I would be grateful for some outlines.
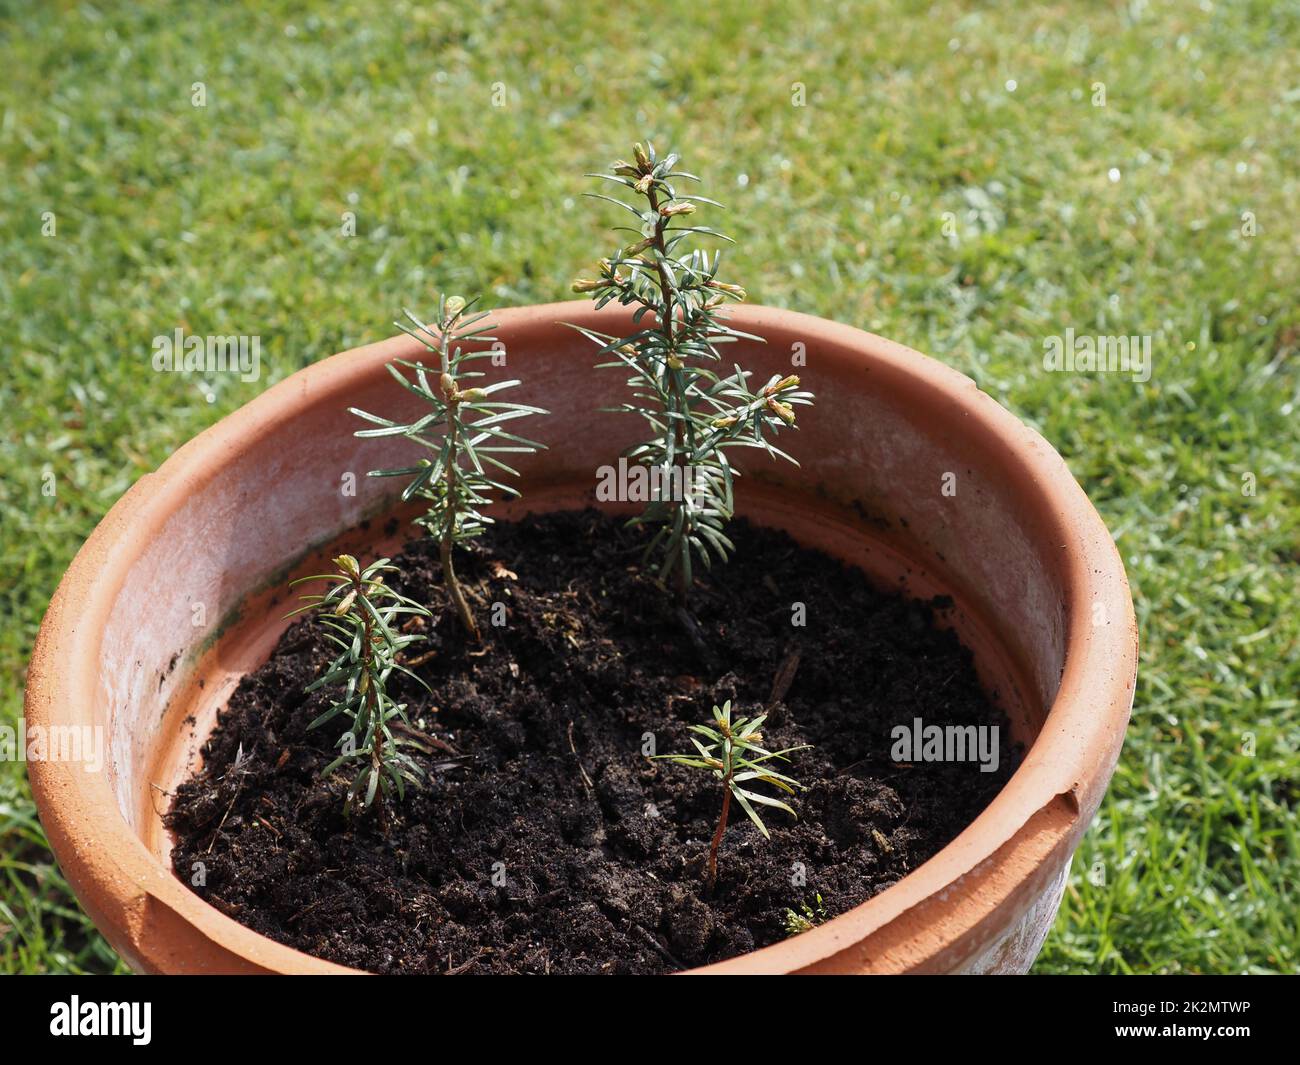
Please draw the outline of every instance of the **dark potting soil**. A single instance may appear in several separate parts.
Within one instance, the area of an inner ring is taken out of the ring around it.
[[[348,772],[320,778],[343,727],[339,719],[311,732],[306,725],[328,706],[327,692],[302,692],[332,655],[311,619],[290,627],[268,662],[243,680],[205,747],[203,770],[178,790],[168,816],[176,874],[218,909],[275,940],[341,964],[387,973],[659,973],[727,958],[785,938],[787,908],[839,915],[899,880],[956,836],[1000,790],[1019,760],[1004,715],[981,693],[967,649],[931,622],[947,602],[920,603],[874,589],[863,574],[772,530],[734,522],[735,559],[698,576],[691,603],[703,640],[691,641],[667,598],[640,569],[642,532],[590,509],[498,524],[457,562],[483,626],[484,645],[468,644],[442,593],[437,549],[425,540],[404,551],[393,584],[434,611],[416,671],[434,694],[407,680],[398,689],[415,727],[454,746],[460,756],[420,754],[429,781],[389,808],[386,833],[374,814],[344,817]],[[661,753],[691,750],[686,729],[728,698],[747,717],[772,704],[764,734],[768,749],[812,743],[782,768],[808,787],[792,801],[799,818],[768,810],[769,842],[733,804],[713,895],[707,896],[702,873],[722,801],[718,782],[705,772],[647,759],[648,742]],[[975,762],[893,763],[891,729],[920,717],[929,725],[1000,725],[999,771],[984,774]],[[493,603],[504,604],[505,625],[492,626]],[[805,625],[794,625],[796,603],[804,603]]]

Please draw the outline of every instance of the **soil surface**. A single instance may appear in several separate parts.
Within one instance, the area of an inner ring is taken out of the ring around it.
[[[398,690],[416,728],[452,744],[460,755],[420,754],[429,782],[390,809],[386,833],[374,814],[344,817],[347,772],[320,778],[342,730],[341,718],[310,732],[306,725],[329,705],[326,692],[302,693],[332,655],[311,619],[290,627],[268,662],[243,680],[204,750],[204,769],[177,792],[169,816],[177,875],[222,912],[282,943],[345,965],[388,973],[659,973],[721,960],[785,938],[788,908],[838,915],[893,884],[955,837],[1003,787],[1019,758],[1004,716],[979,689],[968,650],[932,622],[947,601],[917,602],[874,589],[862,573],[769,530],[734,521],[735,558],[698,576],[691,603],[703,640],[690,640],[670,601],[640,569],[642,533],[591,509],[499,524],[456,562],[484,628],[484,646],[467,644],[442,592],[436,546],[423,540],[399,555],[398,589],[430,606],[435,616],[410,656],[435,652],[415,669],[434,694],[407,680]],[[721,804],[720,783],[705,772],[647,759],[648,742],[661,754],[691,750],[687,725],[710,721],[712,706],[728,699],[747,717],[773,706],[764,733],[768,749],[811,743],[782,769],[808,787],[792,801],[799,818],[768,810],[769,842],[735,806],[722,846],[716,890],[707,897],[702,873]],[[974,762],[893,763],[890,731],[918,717],[933,725],[1001,725],[999,771],[984,774]],[[493,603],[503,604],[505,625],[492,626]],[[805,625],[793,625],[797,603],[805,604]]]

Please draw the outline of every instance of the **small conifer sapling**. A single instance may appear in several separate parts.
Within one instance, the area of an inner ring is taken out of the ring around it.
[[[402,493],[403,502],[417,496],[429,502],[426,513],[417,520],[439,545],[444,583],[456,616],[471,638],[479,640],[479,627],[455,568],[454,547],[482,534],[492,519],[483,513],[495,490],[514,497],[520,493],[499,478],[519,475],[501,456],[536,452],[544,446],[507,431],[504,425],[525,416],[548,413],[541,408],[497,400],[497,395],[520,384],[516,379],[480,386],[471,383],[485,374],[466,368],[472,362],[493,356],[495,351],[481,347],[494,341],[486,313],[472,311],[473,303],[455,296],[440,300],[436,322],[427,324],[406,310],[407,323],[395,323],[437,357],[432,368],[419,361],[398,360],[386,367],[399,384],[425,401],[430,410],[411,421],[399,422],[351,407],[351,413],[379,427],[359,430],[354,435],[364,438],[402,436],[431,453],[412,466],[370,471],[370,476],[410,478]]]
[[[324,581],[329,585],[325,592],[300,596],[305,603],[288,616],[312,612],[339,651],[322,674],[305,689],[308,693],[327,687],[333,692],[330,707],[307,726],[312,730],[341,715],[347,719],[348,728],[339,738],[340,755],[322,771],[327,776],[342,765],[357,766],[344,808],[350,810],[378,805],[382,818],[384,800],[390,796],[404,797],[406,785],[420,783],[421,766],[402,749],[406,742],[395,733],[394,724],[399,721],[409,728],[405,705],[396,702],[388,692],[393,672],[404,673],[421,683],[400,661],[401,652],[424,637],[403,631],[401,624],[411,616],[428,616],[428,610],[386,585],[384,576],[397,570],[384,558],[362,568],[355,556],[344,554],[334,559],[337,572],[304,577],[292,582],[291,587],[307,582]]]
[[[767,784],[791,796],[804,787],[798,781],[775,770],[769,763],[776,761],[788,761],[789,754],[810,747],[803,745],[770,752],[761,746],[763,739],[760,731],[768,715],[761,714],[751,720],[741,716],[733,720],[731,703],[728,699],[721,708],[714,706],[711,725],[690,725],[689,730],[706,741],[691,737],[695,754],[673,754],[652,756],[681,766],[708,771],[722,783],[721,813],[710,846],[706,874],[706,891],[711,894],[717,881],[717,858],[729,816],[732,797],[736,800],[765,838],[771,837],[755,806],[776,807],[796,817],[795,811],[785,802],[753,790],[756,784]]]
[[[767,438],[795,426],[795,406],[813,403],[812,393],[801,390],[798,376],[774,374],[756,391],[749,386],[750,373],[735,363],[726,375],[714,369],[722,360],[719,345],[761,338],[727,326],[724,304],[745,299],[744,288],[719,279],[720,253],[686,248],[692,239],[731,240],[717,230],[691,223],[699,205],[722,206],[704,197],[678,192],[680,183],[700,179],[677,168],[678,154],[658,155],[649,143],[635,145],[633,161],[615,161],[607,173],[589,175],[617,185],[623,199],[594,192],[587,195],[618,205],[636,221],[616,230],[630,235],[627,244],[599,261],[595,277],[575,280],[573,291],[591,295],[599,308],[613,301],[635,308],[632,333],[616,337],[578,327],[611,361],[599,365],[625,369],[631,398],[619,409],[640,415],[648,426],[648,437],[625,451],[625,459],[662,471],[657,482],[666,486],[632,522],[654,527],[646,558],[658,557],[657,578],[664,583],[673,582],[678,605],[684,607],[692,581],[694,557],[709,567],[715,557],[724,561],[735,548],[724,530],[734,511],[733,480],[738,474],[726,456],[729,449],[748,446],[793,461]]]

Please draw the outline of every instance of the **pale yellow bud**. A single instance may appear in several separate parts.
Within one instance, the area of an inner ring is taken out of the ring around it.
[[[708,282],[708,287],[735,297],[740,300],[746,299],[746,293],[745,289],[737,285],[712,280]]]
[[[796,375],[789,375],[789,376],[764,388],[763,394],[769,396],[791,388],[797,387],[800,383],[800,378]]]
[[[767,399],[767,407],[788,425],[793,425],[795,421],[795,413],[792,407],[773,398]]]
[[[694,213],[696,208],[694,204],[687,202],[680,202],[662,206],[659,212],[661,216],[668,218],[683,215],[688,215]]]
[[[464,309],[466,305],[466,301],[460,296],[452,296],[446,300],[445,307],[445,314],[448,319],[452,319],[458,316]]]
[[[605,278],[616,283],[621,284],[625,281],[625,275],[619,272],[612,261],[607,258],[602,258],[598,263],[601,271]]]

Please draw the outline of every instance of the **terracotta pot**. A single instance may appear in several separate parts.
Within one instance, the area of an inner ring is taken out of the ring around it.
[[[959,837],[902,881],[841,917],[796,938],[701,970],[717,972],[1018,972],[1029,967],[1058,909],[1072,853],[1097,808],[1118,756],[1132,701],[1137,652],[1135,623],[1123,565],[1100,518],[1053,449],[960,374],[897,344],[846,326],[782,310],[748,306],[735,312],[736,325],[769,341],[736,352],[756,373],[789,372],[796,344],[807,354],[800,373],[819,399],[789,443],[803,470],[751,453],[738,492],[739,511],[862,566],[879,580],[922,596],[946,591],[956,599],[951,622],[972,649],[985,686],[997,692],[1028,755],[1006,787]],[[172,874],[159,815],[169,791],[191,771],[204,738],[240,676],[265,659],[282,629],[284,581],[340,547],[385,548],[356,526],[391,509],[392,482],[363,476],[402,453],[402,441],[354,439],[345,406],[392,410],[407,395],[392,385],[383,364],[418,349],[403,336],[334,356],[292,376],[194,439],[114,506],[72,563],[42,623],[25,694],[28,726],[102,728],[108,753],[100,773],[71,762],[32,762],[33,789],[52,847],[87,913],[134,969],[158,972],[345,972],[254,933],[211,907]],[[558,322],[577,322],[612,332],[627,325],[624,312],[577,302],[497,312],[511,375],[525,379],[529,400],[554,412],[528,428],[552,448],[522,464],[523,512],[580,506],[592,501],[597,470],[640,430],[635,417],[597,412],[622,390],[622,374],[592,370],[592,346]],[[356,474],[356,495],[340,491],[346,473]]]

